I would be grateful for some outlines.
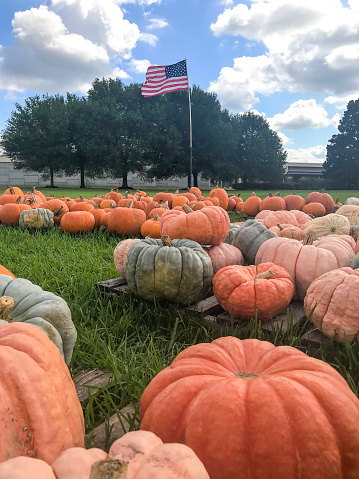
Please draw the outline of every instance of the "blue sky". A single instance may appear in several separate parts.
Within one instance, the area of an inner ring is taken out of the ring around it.
[[[95,78],[120,77],[125,84],[144,82],[148,65],[167,65],[187,58],[189,82],[216,93],[222,105],[234,113],[252,110],[262,114],[283,139],[283,143],[288,152],[288,161],[324,161],[326,144],[335,132],[349,100],[359,98],[359,0],[242,0],[11,0],[0,0],[0,131],[4,128],[16,101],[22,103],[25,98],[37,94],[63,94],[67,91],[85,94]]]

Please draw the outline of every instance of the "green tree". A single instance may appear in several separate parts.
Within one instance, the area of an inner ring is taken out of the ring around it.
[[[348,103],[347,108],[338,126],[339,133],[332,136],[327,147],[327,151],[326,160],[323,165],[324,169],[324,177],[333,180],[340,185],[349,188],[357,188],[359,180],[359,99]]]
[[[251,181],[272,181],[279,182],[283,180],[284,176],[284,170],[287,154],[283,148],[282,141],[276,132],[270,129],[268,122],[260,115],[250,112],[232,116],[233,138],[234,143],[233,162],[235,164],[240,177],[244,183]]]
[[[10,118],[6,123],[6,128],[2,131],[1,146],[5,153],[13,162],[15,169],[23,169],[27,171],[43,172],[43,176],[50,178],[50,186],[54,187],[54,173],[61,174],[66,156],[66,142],[65,138],[66,126],[66,106],[64,98],[59,95],[53,96],[44,95],[26,98],[24,106],[16,103]]]

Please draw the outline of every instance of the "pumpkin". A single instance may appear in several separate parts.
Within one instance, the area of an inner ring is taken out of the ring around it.
[[[117,246],[115,247],[114,252],[114,261],[116,269],[116,270],[120,276],[124,277],[125,275],[125,263],[127,256],[128,252],[132,245],[141,240],[136,238],[134,239],[127,239],[119,242]]]
[[[43,461],[36,459],[24,457],[15,458],[0,464],[0,478],[13,479],[76,479],[104,478],[143,479],[210,479],[202,463],[191,449],[183,444],[164,444],[154,433],[147,431],[131,431],[115,441],[110,448],[109,454],[97,448],[86,449],[80,448],[70,448],[63,452],[50,466]]]
[[[32,210],[31,206],[25,204],[21,204],[16,202],[14,203],[10,203],[4,204],[0,210],[0,222],[4,224],[13,225],[18,225],[21,212],[25,210]]]
[[[275,211],[265,215],[263,218],[258,218],[259,214],[255,218],[256,220],[261,219],[262,223],[268,228],[271,228],[279,223],[282,225],[286,224],[290,224],[298,227],[299,225],[295,216],[289,211]]]
[[[160,221],[160,227],[161,235],[167,235],[172,239],[189,239],[197,242],[201,244],[212,245],[216,245],[224,241],[229,231],[230,221],[228,214],[223,208],[214,206],[210,207],[205,207],[197,211],[193,211],[188,205],[184,205],[183,211],[171,210],[162,215]]]
[[[334,211],[334,201],[330,194],[324,192],[324,190],[319,191],[321,192],[313,192],[308,195],[306,199],[306,204],[313,203],[319,203],[323,205],[325,209],[325,214],[333,213]]]
[[[115,208],[109,215],[107,223],[107,227],[110,232],[115,232],[119,235],[136,235],[140,234],[141,226],[146,220],[146,213],[142,209],[134,208],[133,207],[132,199],[127,207]]]
[[[205,207],[207,205],[203,202],[205,201],[191,201],[193,202],[189,202],[188,205],[193,209],[191,210],[195,211],[199,210]]]
[[[264,263],[257,266],[240,266],[236,265],[224,267],[217,272],[213,279],[213,291],[216,298],[224,310],[232,314],[234,318],[245,319],[254,318],[257,313],[257,320],[267,320],[282,312],[288,305],[293,297],[294,287],[289,273],[283,268],[272,263]]]
[[[72,321],[71,312],[65,300],[49,291],[45,291],[39,286],[34,284],[28,280],[23,278],[18,278],[14,279],[6,274],[0,274],[0,319],[2,323],[7,322],[24,322],[32,324],[43,330],[56,345],[59,349],[67,364],[70,363],[74,347],[77,337],[76,329]]]
[[[91,211],[95,208],[93,204],[85,202],[86,201],[78,201],[80,202],[76,202],[69,207],[69,211],[71,212],[76,211]],[[110,199],[109,202],[110,204]]]
[[[254,264],[257,252],[261,245],[268,240],[272,238],[276,238],[277,236],[274,232],[268,229],[262,224],[255,220],[246,220],[242,226],[240,226],[234,237],[233,243],[232,244],[239,249],[242,253],[246,262],[250,264]]]
[[[9,195],[24,196],[24,194],[22,190],[18,187],[14,187],[10,186],[4,191],[4,195]]]
[[[227,210],[228,206],[228,195],[226,191],[222,188],[215,187],[217,188],[212,189],[209,194],[209,198],[215,197],[218,198],[219,202],[219,206],[226,210]]]
[[[291,215],[294,216],[299,226],[301,226],[306,223],[312,220],[312,217],[311,217],[307,214],[301,211],[297,210],[290,210]]]
[[[272,195],[268,195],[267,197],[262,200],[259,207],[260,211],[265,210],[278,211],[287,209],[286,208],[286,203],[284,199],[279,196],[279,194],[277,194],[273,196]]]
[[[354,270],[348,267],[344,267],[339,269],[327,272],[312,282],[307,291],[304,301],[304,307],[305,313],[310,319],[314,326],[329,338],[334,338],[339,342],[359,340],[359,269]]]
[[[302,229],[298,226],[296,226],[289,224],[276,224],[278,225],[270,228],[269,229],[274,232],[280,237],[284,237],[301,241],[304,239],[304,233]]]
[[[359,401],[342,376],[332,367],[323,361],[308,356],[297,349],[289,346],[275,346],[269,342],[252,339],[241,340],[227,335],[212,342],[193,345],[181,352],[170,365],[155,376],[144,391],[140,401],[141,429],[153,432],[165,442],[180,442],[189,446],[204,464],[211,479],[291,479],[356,479],[359,475]]]
[[[213,277],[213,269],[211,260],[209,256],[198,243],[185,239],[176,239],[172,242],[167,236],[160,239],[145,239],[132,245],[128,252],[125,264],[125,276],[130,290],[139,296],[147,300],[162,299],[182,304],[189,304],[197,302],[210,291]]]
[[[324,236],[332,234],[345,235],[349,235],[350,231],[350,223],[349,219],[344,216],[339,215],[332,213],[322,217],[316,218],[302,226],[302,228],[305,234],[310,234],[315,239]]]
[[[153,198],[153,202],[154,201],[161,203],[167,202],[169,208],[172,208],[172,202],[175,197],[177,196],[172,193],[160,192],[156,194],[155,194]]]
[[[228,211],[234,211],[236,209],[236,205],[237,203],[233,196],[229,196],[228,199],[228,205],[226,209]]]
[[[33,186],[31,191],[29,191],[25,194],[31,196],[32,194],[40,198],[42,201],[41,203],[45,201],[46,201],[46,197],[41,191],[37,190],[36,190],[35,186]]]
[[[241,204],[240,208],[237,202],[237,210],[238,210],[244,213],[245,215],[250,216],[255,216],[259,213],[260,209],[260,205],[262,200],[253,192],[251,196],[246,200],[244,201],[243,206]]]
[[[23,196],[19,195],[9,194],[2,194],[4,195],[0,195],[0,205],[4,205],[10,203],[21,203]]]
[[[117,202],[113,199],[107,198],[109,199],[103,199],[99,205],[99,208],[103,209],[108,208],[115,208],[117,206]]]
[[[122,194],[117,191],[114,191],[112,188],[111,191],[104,196],[104,199],[108,200],[106,199],[114,200],[114,201],[116,204],[117,205],[120,200],[121,198],[122,200]]]
[[[24,323],[0,324],[0,381],[1,385],[0,402],[0,462],[18,456],[36,457],[51,464],[63,451],[71,447],[84,447],[84,420],[81,406],[68,369],[58,349],[43,331],[33,325]]]
[[[37,208],[29,210],[25,210],[20,213],[19,220],[19,226],[22,228],[36,229],[49,228],[54,226],[54,213],[48,209],[40,208]]]
[[[61,220],[61,219],[69,210],[68,205],[63,201],[55,198],[53,199],[48,200],[41,204],[40,208],[44,208],[49,210],[53,212],[54,216],[54,223],[56,224],[60,224]]]
[[[202,194],[201,190],[197,187],[192,187],[189,189],[189,193],[193,193],[196,196],[201,196]]]
[[[203,246],[204,250],[207,252],[211,259],[214,273],[216,273],[220,269],[226,266],[233,265],[242,265],[244,261],[243,255],[239,249],[232,245],[223,242],[218,245],[214,246]]]
[[[144,222],[141,226],[141,230],[140,231],[142,236],[149,236],[153,238],[161,238],[160,227],[160,216],[158,216],[155,212],[152,217]]]
[[[177,206],[182,206],[189,203],[189,201],[187,197],[178,195],[180,196],[175,197],[173,200],[172,204],[172,208],[176,207]]]
[[[8,275],[15,279],[15,277],[8,269],[1,265],[0,266],[0,275]]]
[[[294,194],[290,195],[287,195],[283,197],[284,202],[285,201],[287,210],[302,210],[303,206],[306,204],[305,200],[302,196]]]
[[[341,215],[347,217],[351,223],[355,223],[359,222],[359,205],[344,205],[337,210],[335,214]]]
[[[358,250],[359,252],[358,245],[357,243],[356,245],[355,252],[355,256],[350,265],[350,266],[352,269],[356,269],[359,268],[359,257]],[[2,273],[5,274],[7,273]]]
[[[230,223],[230,228],[226,238],[225,237],[224,243],[226,243],[232,245],[236,234],[239,229],[240,226],[237,225],[233,223]]]
[[[220,201],[218,197],[212,196],[211,197],[207,197],[206,200],[207,201],[209,201],[212,205],[216,206],[220,206]]]
[[[92,231],[95,225],[95,219],[93,215],[92,215],[90,211],[70,211],[64,215],[61,219],[60,226],[62,230],[66,232],[73,233]]]
[[[302,212],[303,212],[309,215],[316,217],[324,216],[326,213],[324,205],[318,202],[312,202],[307,204],[302,208]]]
[[[355,245],[354,240],[349,237],[343,239],[344,235],[340,236],[334,235],[329,235],[318,240],[312,245],[309,244],[305,245],[298,241],[282,237],[272,238],[262,244],[258,250],[255,261],[256,265],[263,263],[272,262],[285,268],[289,273],[295,288],[293,299],[303,301],[307,290],[312,281],[326,272],[345,266],[349,266],[354,257],[354,247],[347,242],[347,238],[351,239]]]
[[[354,205],[359,206],[359,198],[357,197],[348,197],[345,201],[344,205]]]

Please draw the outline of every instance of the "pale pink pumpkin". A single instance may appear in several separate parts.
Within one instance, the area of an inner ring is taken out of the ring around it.
[[[268,228],[270,228],[277,225],[278,223],[282,225],[287,224],[291,224],[298,227],[299,225],[295,217],[290,211],[283,210],[281,211],[274,211],[262,218],[262,223]]]
[[[301,226],[306,223],[312,220],[312,217],[302,211],[296,210],[290,210],[290,212],[296,219],[299,226]]]
[[[279,224],[268,229],[275,232],[279,237],[284,237],[292,239],[295,239],[299,241],[303,240],[304,236],[304,231],[298,226],[293,225],[289,224]]]
[[[353,269],[348,267],[344,267],[333,271],[327,272],[312,282],[308,289],[304,302],[304,308],[307,316],[311,315],[310,319],[313,324],[329,338],[334,338],[339,342],[359,340],[359,269]]]
[[[125,263],[129,250],[133,244],[141,240],[139,239],[127,239],[118,243],[114,250],[114,261],[116,269],[116,270],[120,276],[124,277],[125,275]]]
[[[244,260],[242,252],[234,246],[226,243],[221,243],[216,246],[204,246],[205,251],[207,252],[211,259],[214,272],[215,273],[220,269],[226,266],[235,265],[243,265]]]

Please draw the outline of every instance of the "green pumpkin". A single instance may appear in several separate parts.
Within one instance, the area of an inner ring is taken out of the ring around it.
[[[160,239],[145,239],[133,244],[129,251],[125,264],[125,276],[130,290],[146,300],[163,299],[185,305],[197,302],[211,290],[213,275],[213,269],[210,257],[199,244],[194,241],[185,239],[176,239],[172,241],[164,237]]]
[[[7,275],[0,275],[0,323],[17,322],[24,322],[35,325],[44,331],[47,335],[58,347],[66,363],[70,363],[74,347],[77,337],[76,329],[72,321],[71,312],[65,300],[58,296],[50,292],[42,290],[40,286],[35,285],[26,279],[20,278],[14,279]]]
[[[226,243],[232,245],[236,234],[240,227],[241,226],[237,225],[231,223],[230,226],[230,228],[227,236],[224,241],[224,243]]]
[[[234,239],[232,244],[239,249],[242,253],[245,259],[246,263],[251,264],[255,264],[255,257],[261,244],[265,241],[272,238],[277,237],[276,233],[268,229],[261,223],[255,220],[247,220],[240,226],[238,230],[235,234]]]
[[[48,209],[42,208],[37,208],[29,210],[25,210],[20,213],[19,226],[23,228],[34,228],[38,229],[47,228],[54,226],[54,213]]]

